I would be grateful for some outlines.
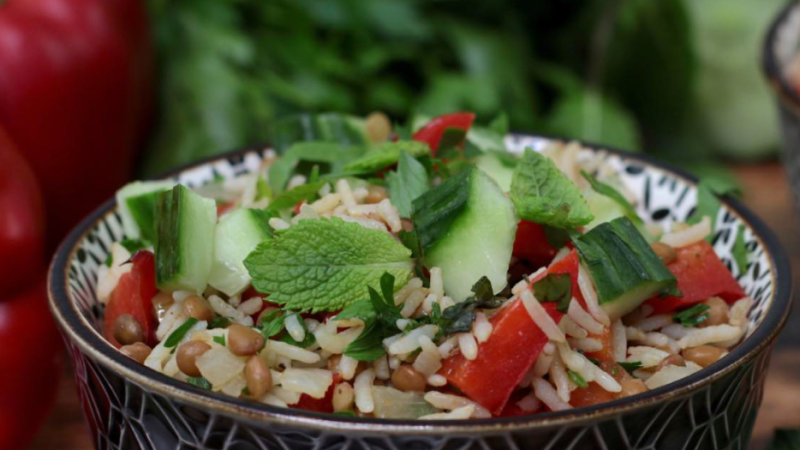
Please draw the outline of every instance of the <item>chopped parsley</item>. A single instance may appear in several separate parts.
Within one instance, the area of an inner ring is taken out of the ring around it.
[[[212,385],[206,378],[202,377],[188,377],[187,382],[198,387],[208,390],[212,390]]]
[[[628,372],[632,374],[634,371],[639,369],[643,367],[642,363],[639,361],[632,361],[628,362],[622,361],[624,362],[618,362],[616,363]]]
[[[219,345],[226,346],[226,339],[224,335],[220,335],[222,336],[217,336],[213,337],[213,341],[219,344]]]
[[[538,300],[543,303],[552,302],[557,303],[557,310],[561,312],[566,312],[572,298],[572,281],[569,274],[549,274],[533,284],[533,289]]]
[[[584,388],[588,387],[588,384],[586,380],[578,373],[571,370],[570,369],[567,373],[567,374],[571,381],[580,388]]]

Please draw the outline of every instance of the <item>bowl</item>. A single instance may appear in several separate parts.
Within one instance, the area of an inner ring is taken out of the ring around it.
[[[791,279],[789,263],[775,237],[760,220],[735,199],[725,198],[717,217],[713,245],[755,302],[748,314],[747,338],[726,356],[707,368],[672,384],[639,395],[585,408],[520,417],[462,421],[418,421],[352,418],[273,407],[209,392],[148,369],[119,353],[100,333],[103,307],[95,298],[98,267],[103,263],[111,243],[125,236],[112,199],[83,221],[65,240],[52,262],[49,283],[50,307],[64,335],[72,361],[80,399],[97,449],[133,449],[515,449],[544,448],[603,449],[746,448],[761,400],[764,380],[772,347],[790,311]],[[584,152],[598,152],[605,162],[618,170],[626,187],[639,198],[638,213],[651,222],[684,221],[696,207],[696,179],[680,171],[643,156],[586,145]],[[167,176],[192,188],[221,177],[228,178],[257,169],[266,149],[254,147],[197,163]],[[527,146],[540,151],[553,139],[526,135],[508,135],[505,142],[511,151],[520,152]],[[741,270],[734,264],[731,250],[738,227],[744,226],[746,247],[750,250],[748,265]]]
[[[779,114],[779,120],[781,131],[781,144],[784,167],[791,186],[796,204],[800,207],[800,90],[800,82],[793,86],[788,78],[787,71],[800,53],[800,3],[794,2],[789,2],[773,21],[770,26],[763,45],[762,54],[762,69],[775,95]]]

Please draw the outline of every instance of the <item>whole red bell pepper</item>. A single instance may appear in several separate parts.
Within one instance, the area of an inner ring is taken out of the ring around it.
[[[46,283],[42,274],[42,280],[13,296],[0,299],[0,391],[0,449],[20,449],[25,447],[33,438],[49,412],[56,397],[63,361],[63,349],[60,337],[47,305]]]
[[[670,312],[685,308],[704,301],[712,297],[720,297],[728,303],[732,303],[746,296],[745,291],[717,255],[709,242],[701,241],[695,244],[677,249],[677,259],[667,266],[676,278],[678,287],[682,295],[681,297],[653,298],[646,302],[654,308],[654,314]]]
[[[40,190],[32,171],[4,130],[0,126],[0,275],[0,296],[5,296],[30,286],[41,277],[45,269],[44,228],[44,211]]]
[[[145,128],[151,101],[151,49],[144,0],[6,0],[0,3],[0,120],[31,166],[44,192],[48,222],[48,245],[51,250],[72,226],[108,197],[128,179],[140,138]]]
[[[475,113],[460,112],[441,115],[434,118],[414,134],[412,138],[414,140],[427,143],[431,149],[434,156],[436,155],[442,136],[448,128],[455,128],[462,129],[466,132],[470,129],[475,118]]]

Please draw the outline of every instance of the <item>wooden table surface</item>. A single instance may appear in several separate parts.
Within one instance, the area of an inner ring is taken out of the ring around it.
[[[772,359],[762,406],[755,427],[751,448],[755,450],[764,449],[771,439],[773,430],[777,427],[800,427],[800,409],[797,402],[800,392],[800,308],[795,308],[787,326],[780,337]],[[800,279],[794,275],[800,275],[800,223],[781,168],[776,162],[767,164],[731,167],[744,187],[745,201],[775,232],[789,255],[793,265],[793,279]],[[60,379],[61,391],[55,409],[35,442],[29,450],[89,450],[93,447],[80,410],[71,373],[67,372]]]

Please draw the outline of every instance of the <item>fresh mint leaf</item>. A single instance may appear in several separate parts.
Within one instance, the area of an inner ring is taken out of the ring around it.
[[[620,205],[625,212],[625,215],[639,227],[643,226],[643,221],[636,212],[634,208],[630,203],[625,196],[612,186],[606,183],[601,182],[585,171],[581,169],[581,174],[590,184],[594,191],[611,199]]]
[[[269,184],[272,191],[276,193],[282,192],[298,165],[302,161],[327,164],[332,172],[338,172],[342,170],[346,162],[361,156],[364,152],[364,148],[356,146],[345,146],[338,143],[320,141],[296,142],[279,158],[269,167]]]
[[[391,166],[397,163],[400,159],[401,153],[405,152],[416,158],[422,156],[430,154],[430,150],[425,143],[409,140],[404,141],[387,142],[374,149],[370,150],[361,157],[345,165],[343,170],[359,173],[371,173]]]
[[[586,380],[578,373],[571,370],[570,369],[567,373],[571,381],[580,388],[584,388],[588,387],[588,384]]]
[[[743,273],[747,270],[749,251],[746,246],[744,238],[745,231],[745,227],[740,224],[737,230],[737,235],[731,250],[733,258],[736,263],[739,273]]]
[[[437,150],[437,154],[443,154],[452,149],[455,149],[463,145],[467,135],[467,131],[462,128],[454,127],[448,127],[443,130]]]
[[[564,247],[570,239],[570,234],[569,230],[554,227],[546,225],[542,226],[547,242],[555,249],[560,249]]]
[[[516,207],[518,215],[524,219],[545,225],[549,225],[559,228],[573,228],[587,224],[594,218],[586,201],[579,192],[578,187],[562,173],[550,159],[530,149],[526,149],[523,157],[514,171],[511,186],[510,197]]]
[[[224,317],[220,316],[215,316],[210,322],[208,327],[209,329],[226,328],[231,324],[230,320]]]
[[[718,196],[727,195],[738,196],[741,192],[738,186],[720,178],[709,178],[699,181],[697,188],[697,201],[695,211],[686,219],[686,223],[693,224],[700,222],[702,218],[707,216],[711,221],[712,231],[706,239],[710,241],[713,237],[716,223],[716,219],[721,206]]]
[[[557,310],[561,312],[566,312],[572,298],[572,281],[569,274],[549,274],[544,277],[533,284],[533,288],[537,299],[542,303],[551,302],[557,303]]]
[[[364,317],[360,317],[366,322],[365,328],[356,340],[351,343],[345,350],[344,354],[362,361],[371,361],[381,356],[385,353],[382,342],[386,338],[398,333],[396,325],[397,320],[403,318],[400,314],[401,307],[394,304],[395,280],[393,275],[387,272],[380,277],[380,293],[370,286],[368,286],[370,308],[363,304],[364,300],[354,303],[361,305],[347,314],[364,313]]]
[[[267,210],[272,213],[288,208],[292,208],[299,203],[303,201],[309,201],[317,196],[319,190],[328,182],[323,180],[297,186],[276,196],[268,205]]]
[[[365,322],[368,322],[376,317],[376,313],[372,303],[371,299],[363,299],[352,303],[346,307],[333,318],[333,320],[344,320],[356,318],[360,319]]]
[[[164,343],[164,347],[170,348],[174,347],[183,339],[186,334],[199,320],[195,318],[188,318],[185,322],[169,335]]]
[[[323,219],[316,220],[304,220],[283,231],[278,232],[271,242],[259,245],[244,261],[256,289],[260,292],[270,294],[270,301],[283,305],[289,309],[303,311],[333,311],[341,309],[359,299],[368,286],[377,286],[383,272],[390,272],[402,286],[407,282],[413,271],[411,252],[386,232],[365,228],[357,224],[346,222],[338,218]]]
[[[387,181],[390,198],[393,204],[398,210],[400,216],[406,218],[411,217],[413,210],[412,202],[430,189],[430,181],[425,167],[408,153],[403,151],[400,156],[397,170],[387,174]]]
[[[474,168],[470,167],[445,181],[441,184],[427,192],[413,201],[413,214],[412,218],[420,246],[423,251],[433,246],[450,228],[452,224],[459,216],[466,206],[469,196],[471,178]]]
[[[191,384],[196,386],[208,390],[212,390],[212,385],[206,378],[202,377],[188,377],[186,381]]]

